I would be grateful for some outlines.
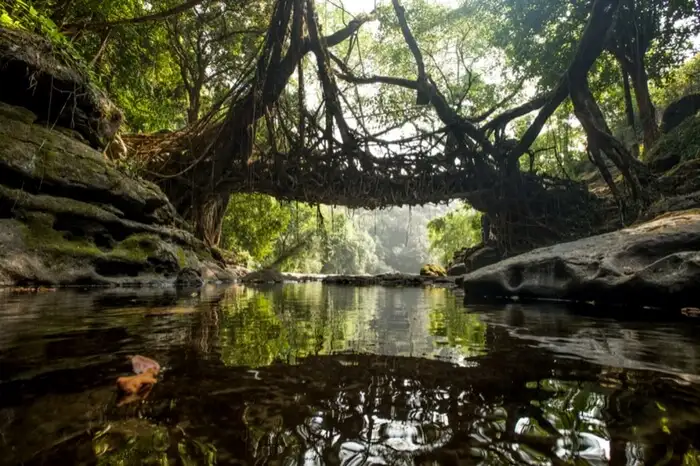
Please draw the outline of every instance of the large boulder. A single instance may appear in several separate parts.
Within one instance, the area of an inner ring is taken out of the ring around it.
[[[473,271],[500,261],[503,257],[496,247],[484,246],[471,254],[466,260],[466,264],[469,271]]]
[[[447,276],[458,276],[466,274],[468,271],[466,264],[462,262],[461,262],[451,266],[447,271]]]
[[[670,104],[664,111],[662,117],[661,129],[664,134],[674,129],[682,123],[688,118],[695,115],[700,109],[700,94],[689,94]]]
[[[0,28],[0,69],[2,84],[0,88],[0,101],[28,109],[35,114],[39,121],[50,127],[64,128],[76,132],[94,148],[100,150],[104,149],[117,133],[123,118],[119,109],[108,99],[106,95],[89,81],[87,71],[82,71],[78,62],[72,58],[67,51],[56,48],[49,40],[25,31],[4,28]]]
[[[105,285],[158,283],[173,282],[182,268],[193,268],[208,280],[225,280],[230,276],[212,257],[209,249],[189,232],[180,228],[183,223],[168,200],[155,185],[123,173],[107,162],[101,154],[73,137],[34,123],[37,117],[28,110],[0,103],[0,245],[0,285],[36,284],[57,285],[93,284]]]
[[[680,123],[677,127],[665,134],[663,134],[659,140],[646,156],[646,160],[649,166],[655,171],[660,172],[664,172],[671,169],[680,163],[695,159],[700,158],[700,139],[697,134],[700,134],[700,115],[693,114]]]
[[[468,298],[477,299],[503,297],[539,298],[650,306],[691,306],[700,304],[700,214],[700,210],[689,210],[665,215],[653,220],[627,229],[535,250],[477,270],[464,276],[462,285]]]
[[[176,288],[181,289],[200,288],[204,283],[201,271],[190,267],[185,267],[180,270],[175,281]]]

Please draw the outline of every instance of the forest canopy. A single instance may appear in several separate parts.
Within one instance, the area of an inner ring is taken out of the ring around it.
[[[16,0],[0,4],[0,25],[36,31],[57,44],[55,49],[83,67],[125,113],[122,135],[128,149],[116,162],[159,184],[179,212],[206,243],[248,252],[257,263],[304,260],[313,271],[375,271],[404,268],[387,262],[388,253],[361,252],[380,248],[380,239],[352,220],[353,214],[315,205],[322,203],[382,208],[396,197],[389,189],[406,191],[397,203],[422,204],[427,193],[446,191],[429,200],[462,199],[467,206],[430,223],[431,249],[445,264],[461,242],[466,247],[478,239],[474,208],[488,217],[499,248],[506,254],[593,231],[600,200],[584,184],[596,170],[624,222],[632,220],[655,198],[644,156],[660,137],[659,114],[674,99],[699,90],[697,44],[700,22],[696,0],[535,0],[506,0],[337,2],[305,0]],[[423,236],[420,259],[426,259],[428,221],[415,229]],[[250,179],[253,171],[270,174],[270,181]],[[306,259],[290,253],[297,248],[308,253]],[[385,225],[388,234],[396,235],[396,225]],[[324,188],[304,187],[321,179]]]

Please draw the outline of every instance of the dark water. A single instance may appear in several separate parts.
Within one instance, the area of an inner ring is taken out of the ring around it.
[[[156,464],[318,465],[623,464],[700,464],[700,334],[696,320],[634,314],[635,318],[611,318],[603,311],[579,313],[552,305],[486,307],[466,306],[446,289],[343,288],[310,284],[256,290],[248,288],[208,289],[200,296],[177,297],[164,291],[57,292],[34,295],[0,294],[0,464],[80,464],[125,465]],[[129,374],[128,354],[155,357],[165,369],[146,399],[129,401],[117,395],[115,378]]]

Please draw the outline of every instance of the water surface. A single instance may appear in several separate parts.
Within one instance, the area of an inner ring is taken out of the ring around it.
[[[32,295],[0,294],[0,465],[8,464],[143,464],[320,465],[621,464],[700,464],[700,329],[695,319],[629,312],[625,318],[600,310],[573,310],[554,305],[465,306],[460,298],[445,289],[356,288],[306,284],[259,288],[207,288],[199,295],[178,296],[167,290],[62,291]],[[128,400],[117,393],[115,380],[131,372],[127,357],[136,353],[157,359],[164,368],[159,381],[145,398]]]

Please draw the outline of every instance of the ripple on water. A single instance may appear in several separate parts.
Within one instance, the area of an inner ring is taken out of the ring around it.
[[[253,289],[240,286],[204,289],[200,296],[179,296],[171,290],[62,291],[36,295],[0,295],[0,464],[278,464],[282,465],[591,464],[655,464],[660,460],[699,465],[700,387],[698,328],[692,319],[624,318],[598,312],[575,313],[561,306],[466,306],[446,289],[360,288],[306,284]],[[115,390],[115,379],[131,372],[128,355],[153,357],[164,369],[148,397],[125,405]]]

